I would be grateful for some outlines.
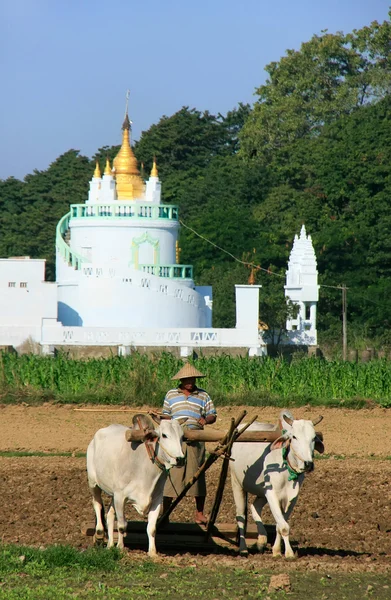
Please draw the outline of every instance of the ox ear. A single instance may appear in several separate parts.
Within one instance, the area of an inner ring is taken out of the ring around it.
[[[321,415],[320,414],[317,418],[312,421],[313,426],[315,426],[320,423],[323,419],[323,416]]]
[[[271,450],[280,449],[286,447],[288,447],[290,443],[290,439],[284,436],[281,436],[275,440],[271,445]]]
[[[324,452],[324,445],[321,439],[317,436],[316,436],[315,440],[315,444],[314,449],[321,454],[325,453]]]

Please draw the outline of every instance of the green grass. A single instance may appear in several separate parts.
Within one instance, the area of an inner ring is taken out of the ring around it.
[[[291,588],[290,592],[268,590],[272,573],[262,569],[262,564],[257,568],[242,561],[226,566],[215,555],[208,563],[196,566],[190,556],[186,566],[180,566],[173,560],[167,559],[165,564],[118,553],[116,550],[96,549],[81,551],[62,546],[49,547],[43,550],[27,547],[0,545],[0,600],[62,600],[78,598],[89,599],[103,598],[137,600],[152,598],[159,600],[205,599],[210,600],[229,598],[241,599],[298,600],[303,598],[335,600],[358,600],[371,597],[380,600],[388,600],[390,596],[391,580],[389,575],[376,573],[344,573],[328,574],[317,572],[300,571],[298,564],[282,560],[278,563],[281,567],[276,573],[289,573]]]
[[[384,407],[391,407],[391,362],[384,359],[363,363],[352,363],[340,361],[327,361],[316,358],[303,358],[290,361],[279,358],[247,358],[224,355],[197,359],[195,365],[207,376],[201,382],[207,389],[217,406],[228,405],[294,407],[304,405],[352,408],[361,408],[375,403]],[[0,353],[0,400],[3,404],[22,403],[35,404],[47,401],[76,404],[80,403],[140,406],[145,405],[161,407],[166,391],[175,384],[171,378],[184,363],[169,353],[164,352],[151,357],[137,353],[124,357],[82,360],[70,359],[64,353],[54,357]]]
[[[54,452],[32,451],[0,451],[0,457],[10,458],[27,457],[66,457],[81,458],[85,458],[86,454],[85,452]]]

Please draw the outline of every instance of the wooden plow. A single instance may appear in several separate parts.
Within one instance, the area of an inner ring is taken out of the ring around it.
[[[183,490],[173,501],[169,508],[159,519],[157,524],[156,545],[158,551],[169,552],[177,552],[181,550],[197,552],[212,552],[223,547],[237,547],[237,525],[230,523],[216,523],[225,487],[231,455],[232,448],[234,441],[247,442],[272,442],[282,435],[282,430],[274,429],[259,431],[247,431],[248,427],[256,420],[256,416],[238,430],[239,425],[247,414],[245,410],[236,419],[232,417],[229,429],[226,433],[209,427],[204,430],[184,430],[184,439],[192,441],[218,442],[216,446],[209,454],[194,476],[188,481]],[[217,488],[210,513],[209,520],[205,526],[194,523],[169,522],[168,518],[200,476],[208,470],[219,458],[223,459]],[[148,549],[148,540],[146,531],[147,521],[128,521],[124,541],[126,547],[134,549]],[[255,524],[248,524],[246,528],[246,539],[248,547],[255,542],[258,534]],[[95,526],[87,526],[82,529],[83,534],[89,536],[95,536]],[[141,433],[136,431],[127,437],[128,441],[142,440]],[[274,526],[265,526],[270,543],[275,531]],[[323,441],[322,432],[317,432],[317,437]]]

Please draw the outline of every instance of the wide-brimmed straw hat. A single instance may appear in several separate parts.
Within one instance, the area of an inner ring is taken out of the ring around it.
[[[177,374],[172,377],[172,380],[177,380],[187,378],[194,378],[192,377],[199,378],[204,377],[206,376],[199,371],[192,365],[190,363],[186,363],[177,373]]]

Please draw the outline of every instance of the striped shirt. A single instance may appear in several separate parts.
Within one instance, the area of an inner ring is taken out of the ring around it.
[[[163,414],[170,415],[173,419],[188,418],[184,426],[194,429],[203,429],[197,422],[202,417],[206,417],[210,415],[216,415],[216,411],[213,403],[207,392],[203,389],[197,388],[187,397],[181,388],[177,388],[168,391],[164,400],[163,409]]]

